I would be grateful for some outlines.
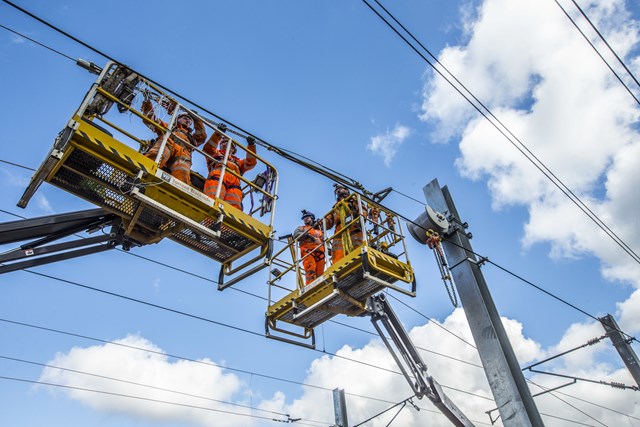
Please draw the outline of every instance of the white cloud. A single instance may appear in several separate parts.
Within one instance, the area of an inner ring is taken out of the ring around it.
[[[392,371],[400,372],[393,359],[380,339],[375,339],[361,348],[343,347],[336,353],[338,357],[324,356],[313,361],[304,382],[331,389],[343,388],[347,394],[347,411],[350,424],[356,424],[412,395],[412,390],[403,376],[346,360],[351,359]],[[445,392],[471,419],[488,422],[485,411],[495,407],[483,369],[467,364],[463,364],[433,353],[420,351],[421,356],[427,365],[429,374],[445,387]],[[475,349],[437,325],[430,323],[411,329],[410,335],[416,346],[437,351],[451,357],[479,364],[479,356]],[[305,414],[305,418],[332,422],[332,393],[315,388],[306,388],[302,396],[287,405],[281,394],[277,394],[268,402],[269,408],[290,413]],[[425,398],[413,401],[425,410],[417,412],[410,405],[401,411],[393,424],[410,427],[426,425],[435,426],[449,426],[450,422]],[[509,335],[515,342],[514,348],[519,357],[526,360],[537,357],[542,354],[537,344],[521,336],[522,326],[517,322],[503,318]],[[468,342],[473,342],[463,310],[457,308],[441,325]],[[385,426],[397,410],[393,410],[367,424],[371,426]],[[452,389],[464,390],[487,398],[472,397]]]
[[[231,412],[248,414],[248,409],[216,402],[210,400],[237,401],[236,396],[243,396],[243,385],[236,375],[225,373],[222,368],[210,365],[210,359],[202,359],[201,363],[183,360],[171,361],[161,349],[142,337],[131,335],[115,342],[123,345],[104,345],[85,348],[74,347],[68,352],[58,354],[47,364],[74,370],[128,381],[128,383],[46,367],[41,374],[39,381],[72,387],[106,391],[113,394],[103,394],[71,389],[59,389],[70,398],[101,411],[154,422],[173,421],[196,426],[225,426],[252,425],[252,418],[182,406],[159,403],[146,400],[115,396],[118,394],[179,403]],[[203,397],[197,398],[132,384],[138,383]],[[123,346],[129,346],[150,350],[145,352]]]
[[[371,142],[367,145],[367,149],[374,153],[374,154],[382,157],[386,166],[389,167],[397,152],[400,147],[411,133],[411,129],[405,126],[398,124],[397,123],[393,130],[372,137]]]
[[[638,222],[640,137],[634,127],[638,118],[637,108],[553,2],[533,2],[521,0],[486,0],[466,24],[468,44],[447,47],[439,59],[499,117],[550,168],[632,247],[640,248],[640,226]],[[496,208],[512,205],[526,206],[530,217],[524,228],[523,244],[550,243],[553,257],[576,257],[587,253],[601,258],[604,277],[640,285],[640,270],[607,239],[518,152],[439,77],[426,81],[421,118],[437,122],[441,141],[459,141],[461,154],[456,164],[461,174],[472,179],[486,179]],[[142,356],[114,347],[101,346],[84,349],[75,348],[49,363],[155,385],[228,400],[245,395],[239,379],[218,369],[189,362],[170,362],[165,356],[150,354]],[[350,422],[355,424],[412,394],[402,376],[363,366],[338,357],[324,356],[311,362],[305,382],[330,389],[345,388]],[[194,425],[247,425],[252,421],[206,413],[196,410],[70,391],[68,395],[98,409],[154,420],[177,420]],[[606,425],[630,425],[629,418],[602,408],[609,408],[638,417],[637,393],[581,382],[555,393]],[[574,347],[604,333],[596,323],[575,324],[569,327],[558,344],[546,348],[524,336],[519,321],[502,319],[520,363],[525,364]],[[570,375],[633,384],[626,369],[603,362],[611,346],[599,345],[580,350],[550,364],[548,368]],[[638,24],[628,21],[623,0],[591,1],[588,12],[596,20],[618,53],[623,55],[638,46]],[[427,352],[422,353],[430,372],[441,384],[490,397],[484,370]],[[257,405],[264,409],[284,412],[332,423],[332,393],[317,388],[304,388],[303,394],[293,400],[280,391]],[[411,329],[415,344],[463,360],[480,363],[476,350],[431,323]],[[379,340],[373,340],[361,348],[343,347],[336,354],[396,371],[395,363]],[[411,129],[398,125],[391,131],[372,137],[367,149],[382,157],[388,167]],[[132,387],[46,369],[40,380],[103,389],[124,387],[127,394],[133,394]],[[447,388],[448,395],[472,420],[489,421],[484,412],[495,407],[492,401],[466,395]],[[535,399],[540,411],[591,425],[596,422],[548,394]],[[404,408],[394,424],[410,427],[419,425],[446,426],[450,425],[439,413]],[[640,324],[640,290],[618,305],[621,329],[634,333]],[[462,310],[457,309],[442,324],[471,343],[472,338]],[[567,382],[541,374],[530,376],[533,381],[548,387]],[[140,337],[129,337],[123,341],[156,348]],[[157,394],[166,400],[176,400],[177,396],[144,390],[146,396]],[[371,421],[370,426],[387,425],[391,415]],[[566,393],[602,406],[597,407],[559,393]],[[640,60],[632,58],[627,62],[638,71]],[[561,421],[545,418],[547,425],[563,425]],[[418,405],[436,411],[425,398]],[[385,402],[362,398],[355,395],[382,398]]]
[[[640,253],[640,220],[637,213],[640,202],[638,160],[640,156],[640,135],[637,130],[638,106],[571,24],[554,2],[534,2],[510,0],[485,0],[474,13],[467,13],[465,44],[445,48],[438,57],[527,147],[636,252]],[[640,287],[640,267],[629,257],[508,142],[490,123],[481,116],[439,76],[431,76],[425,83],[421,119],[436,124],[436,139],[442,142],[458,142],[461,154],[455,163],[461,175],[474,180],[486,180],[495,210],[516,204],[528,208],[529,218],[524,227],[523,243],[525,247],[544,242],[551,244],[550,256],[574,258],[589,255],[600,259],[603,277]],[[602,343],[570,354],[547,365],[543,369],[586,378],[635,384],[609,344]],[[640,60],[625,56],[638,48],[640,28],[637,22],[630,20],[623,0],[589,1],[587,12],[614,48],[637,73]],[[541,350],[538,344],[526,341],[513,330],[510,335],[521,363],[538,354],[555,355],[603,334],[602,326],[595,322],[571,325],[558,344]],[[582,382],[561,391],[634,416],[640,414],[634,393]],[[548,394],[536,399],[540,411],[593,425],[593,420]],[[628,300],[619,304],[617,316],[622,329],[630,333],[639,331],[640,291],[635,291]],[[630,423],[626,417],[593,405],[564,396],[569,401],[606,425],[621,425]],[[546,386],[555,386],[569,381],[540,374],[530,378]],[[545,419],[558,425],[563,422]]]
[[[380,340],[375,339],[361,348],[343,347],[337,353],[337,357],[324,356],[312,362],[304,382],[329,389],[344,388],[346,395],[349,424],[357,424],[411,395],[411,389],[402,376],[365,366],[345,359],[352,359],[398,372],[394,361]],[[489,424],[485,411],[496,408],[483,369],[456,361],[452,358],[480,364],[479,355],[475,349],[452,334],[469,342],[473,342],[463,309],[456,309],[441,325],[453,334],[432,323],[413,328],[410,332],[411,338],[417,347],[434,350],[449,357],[421,351],[421,355],[428,367],[428,371],[444,388],[446,394],[471,420]],[[579,382],[572,386],[534,399],[542,413],[592,425],[594,421],[590,416],[607,425],[625,425],[629,418],[619,413],[640,416],[640,407],[637,403],[637,392],[620,390],[586,382]],[[596,323],[575,324],[570,327],[558,345],[545,349],[522,333],[522,323],[503,317],[502,321],[518,359],[522,365],[554,355],[585,343],[590,339],[603,335],[603,329]],[[617,381],[626,384],[634,384],[626,368],[615,367],[601,361],[601,355],[611,351],[611,347],[602,343],[569,354],[552,362],[541,365],[537,369],[598,380]],[[305,388],[302,396],[288,403],[284,393],[276,393],[272,398],[261,403],[262,408],[296,414],[305,414],[305,418],[332,423],[332,392],[315,388]],[[424,409],[419,412],[407,405],[393,423],[408,427],[428,425],[438,427],[451,425],[427,398],[413,401]],[[569,382],[569,380],[542,374],[529,375],[533,382],[547,388]],[[366,424],[370,426],[386,426],[396,411],[392,410]],[[556,419],[544,415],[543,420],[550,426],[565,425]],[[563,402],[560,398],[583,410],[587,416]],[[536,386],[529,385],[534,394],[542,390]],[[471,396],[456,389],[475,394]]]
[[[637,160],[640,156],[640,134],[635,127],[640,115],[638,106],[553,2],[534,2],[506,0],[486,0],[467,24],[468,42],[464,45],[446,47],[439,58],[511,131],[601,219],[636,252],[640,253],[640,220],[637,212],[640,205],[640,193],[636,188],[640,178]],[[456,163],[461,175],[475,180],[486,179],[496,209],[511,205],[522,205],[529,209],[529,219],[524,229],[523,241],[526,246],[547,241],[551,246],[551,255],[558,257],[576,257],[587,254],[599,257],[604,277],[640,286],[640,267],[594,224],[483,117],[478,114],[437,75],[425,83],[421,119],[435,122],[439,131],[436,137],[443,141],[459,140],[461,154]],[[588,13],[620,56],[624,57],[639,45],[640,25],[630,20],[623,0],[589,2]],[[628,58],[627,63],[638,69],[636,58]]]
[[[140,336],[129,336],[116,342],[125,346],[106,345],[83,348],[75,347],[65,353],[58,354],[47,364],[128,381],[127,383],[50,368],[44,369],[38,380],[72,387],[107,391],[112,393],[247,414],[246,409],[214,402],[209,399],[248,404],[245,400],[251,391],[236,376],[210,364],[209,359],[202,359],[202,363],[181,360],[172,362],[160,348]],[[285,413],[330,425],[334,421],[332,394],[329,390],[342,387],[346,393],[348,416],[351,424],[356,424],[412,395],[411,389],[403,376],[390,371],[400,371],[380,339],[374,339],[360,349],[346,345],[336,352],[337,357],[325,355],[311,362],[304,382],[314,386],[304,388],[301,396],[291,400],[281,391],[253,405],[262,410]],[[483,369],[471,364],[481,364],[477,351],[461,340],[473,342],[463,309],[456,309],[440,326],[431,323],[413,328],[409,333],[416,346],[438,352],[419,351],[430,373],[443,387],[447,395],[472,420],[488,423],[485,411],[496,408]],[[52,392],[63,393],[68,397],[102,412],[155,423],[172,422],[196,426],[210,426],[263,425],[260,420],[186,407],[78,390],[51,388]],[[579,405],[591,416],[608,425],[620,425],[627,417],[588,403],[592,402],[634,416],[640,416],[640,410],[633,392],[622,392],[603,386],[580,382],[564,390],[563,399]],[[558,345],[545,350],[537,343],[522,334],[522,324],[503,316],[502,320],[517,357],[522,364],[541,359],[577,346],[596,336],[602,335],[602,329],[595,323],[577,324],[569,328]],[[628,371],[601,362],[599,356],[611,347],[597,345],[568,355],[540,368],[587,378],[633,384]],[[402,410],[394,423],[409,427],[428,425],[436,427],[451,425],[427,399],[413,401],[424,410],[417,412],[410,404]],[[547,395],[536,399],[540,412],[588,423],[590,419],[553,397]],[[535,383],[551,387],[567,381],[546,375],[537,374],[531,377]],[[386,426],[396,411],[391,411],[367,424],[371,426]],[[207,398],[203,399],[140,386],[133,383],[144,384]],[[135,350],[123,346],[142,348],[149,352]],[[453,359],[471,362],[465,364]],[[532,385],[533,392],[540,391]]]

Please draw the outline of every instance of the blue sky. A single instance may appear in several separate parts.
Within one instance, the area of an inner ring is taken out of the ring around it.
[[[77,1],[19,1],[19,5],[149,77],[275,145],[303,154],[359,181],[371,191],[394,187],[385,204],[408,217],[417,217],[424,207],[399,193],[423,201],[422,187],[435,177],[450,189],[463,219],[469,223],[475,251],[595,316],[613,313],[626,333],[639,333],[639,265],[612,243],[387,27],[360,1],[246,1],[230,2],[115,1],[102,5]],[[219,293],[213,283],[116,250],[34,269],[0,276],[0,318],[149,349],[157,353],[116,351],[120,347],[0,321],[0,376],[91,388],[238,412],[246,409],[121,383],[115,384],[6,359],[11,358],[75,369],[301,417],[309,425],[329,425],[333,418],[330,388],[345,388],[351,424],[360,422],[411,394],[402,378],[371,367],[262,338],[265,301],[232,289]],[[575,29],[555,2],[407,0],[383,3],[433,53],[635,251],[640,251],[639,196],[637,105]],[[94,76],[60,56],[0,28],[0,107],[6,148],[0,160],[36,168],[94,80]],[[86,393],[0,379],[0,424],[13,426],[54,425],[146,426],[279,425],[272,421],[133,399]],[[549,357],[604,333],[592,319],[491,266],[482,267],[521,364]],[[419,281],[416,299],[399,296],[394,308],[420,347],[479,364],[475,350],[403,305],[407,304],[458,335],[471,339],[461,310],[452,307],[427,248],[409,241],[409,253]],[[580,382],[560,394],[589,416],[548,395],[536,399],[547,426],[568,425],[554,416],[594,425],[639,425],[640,410],[633,393]],[[332,182],[270,153],[262,153],[279,168],[281,179],[275,226],[280,236],[298,226],[300,208],[322,213],[332,205]],[[640,37],[637,2],[603,1],[579,2],[636,75]],[[319,349],[394,370],[393,361],[376,338],[352,327],[373,331],[367,319],[339,317],[319,330]],[[429,372],[445,385],[474,394],[449,391],[471,419],[485,423],[493,402],[474,395],[491,396],[481,369],[425,351]],[[45,183],[25,211],[15,206],[32,172],[0,162],[1,210],[29,217],[86,209],[92,206]],[[634,384],[610,345],[601,343],[548,366],[551,370],[594,379]],[[103,65],[107,60],[0,2],[0,23],[66,54]],[[217,280],[218,264],[165,240],[132,253]],[[256,332],[247,333],[81,288],[43,275],[97,288]],[[419,402],[424,410],[402,409],[396,425],[448,425],[428,402]],[[267,277],[257,275],[237,285],[238,289],[265,297]],[[557,380],[540,375],[531,377],[537,384],[558,385]],[[232,368],[226,369],[158,354],[163,353]],[[561,3],[574,17],[578,14],[569,0]],[[388,413],[368,425],[387,425]],[[16,218],[0,212],[0,222]],[[271,416],[254,408],[252,415]]]

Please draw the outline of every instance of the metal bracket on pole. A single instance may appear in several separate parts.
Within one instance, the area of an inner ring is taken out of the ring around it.
[[[638,357],[627,339],[626,340],[619,328],[617,323],[611,314],[607,314],[607,315],[599,319],[612,343],[618,352],[630,373],[640,388],[640,365]]]

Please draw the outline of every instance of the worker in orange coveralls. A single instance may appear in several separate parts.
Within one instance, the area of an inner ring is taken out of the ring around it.
[[[363,242],[363,233],[359,219],[359,211],[356,203],[356,199],[351,199],[347,202],[343,200],[349,197],[350,193],[349,189],[342,185],[338,184],[334,184],[335,190],[336,202],[330,212],[324,217],[327,231],[335,226],[335,230],[336,236],[332,239],[331,248],[332,264],[334,264],[353,250],[361,246]],[[354,219],[358,219],[355,223],[350,226],[348,231],[340,233],[344,228],[345,224],[352,222]],[[361,209],[362,215],[366,216],[367,212],[365,205],[363,203]]]
[[[217,131],[213,134],[204,146],[203,151],[211,156],[214,160],[207,158],[207,163],[209,174],[204,186],[204,193],[210,197],[215,198],[219,184],[223,185],[221,186],[219,198],[225,201],[238,209],[242,210],[242,203],[243,195],[241,187],[242,182],[239,177],[231,173],[231,170],[241,177],[246,172],[254,168],[258,161],[252,153],[256,153],[256,148],[255,141],[251,136],[247,137],[248,146],[245,159],[241,159],[235,156],[237,150],[235,146],[227,136],[222,133],[226,130],[225,124],[220,124]],[[220,179],[225,154],[230,144],[231,148],[226,165],[226,169],[221,184]]]
[[[293,238],[298,240],[300,250],[300,254],[305,272],[305,283],[307,286],[323,274],[325,265],[325,258],[323,242],[323,234],[316,223],[316,219],[314,214],[306,210],[302,210],[302,218],[304,225],[297,227],[293,233]]]
[[[188,112],[184,111],[177,116],[176,122],[166,143],[158,163],[159,168],[168,167],[172,176],[190,185],[191,184],[190,175],[192,163],[192,154],[193,148],[201,145],[206,140],[206,132],[203,122],[196,117],[195,120]],[[144,122],[158,137],[153,146],[144,155],[149,158],[155,160],[162,144],[164,132],[154,125]],[[151,119],[157,122],[159,121],[153,112],[152,103],[146,98],[142,104],[141,109],[144,114]],[[171,114],[176,104],[170,101],[166,106],[168,112]],[[168,124],[162,121],[158,122],[166,128]]]

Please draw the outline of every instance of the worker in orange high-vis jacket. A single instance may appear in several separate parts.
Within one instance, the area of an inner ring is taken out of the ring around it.
[[[219,125],[218,130],[210,138],[204,146],[203,151],[212,157],[207,159],[209,174],[204,186],[204,193],[210,197],[215,198],[219,186],[221,186],[220,191],[219,198],[225,201],[238,209],[242,210],[242,203],[243,195],[241,187],[242,182],[238,176],[242,175],[247,171],[253,169],[258,162],[255,156],[256,150],[255,140],[251,137],[247,137],[248,146],[245,159],[241,159],[235,156],[237,150],[230,138],[223,134],[227,127],[223,125]],[[222,181],[220,179],[225,154],[229,146],[231,150],[227,159],[226,168]],[[230,171],[236,172],[237,176]]]
[[[314,214],[306,210],[302,210],[302,218],[304,225],[297,227],[293,233],[293,238],[297,240],[300,248],[300,255],[305,273],[305,283],[307,286],[323,274],[325,265],[325,257],[323,241],[323,234],[318,225]]]
[[[206,140],[206,133],[204,125],[202,121],[196,117],[194,119],[188,112],[183,111],[176,117],[176,122],[166,143],[158,162],[158,168],[168,167],[171,175],[183,182],[191,184],[190,174],[192,163],[192,154],[193,148],[201,145]],[[144,122],[158,136],[154,144],[144,155],[149,158],[155,160],[162,144],[164,132],[154,125]],[[153,112],[153,108],[151,102],[146,98],[142,104],[141,109],[144,114],[151,119],[157,122],[166,128],[168,124],[162,121],[159,121]],[[172,113],[176,103],[169,103],[166,107],[169,113]]]
[[[342,185],[338,184],[334,184],[335,190],[336,202],[331,210],[324,218],[327,231],[335,226],[335,236],[331,242],[331,252],[332,264],[334,264],[351,251],[361,246],[363,242],[363,234],[359,217],[360,213],[366,217],[367,211],[363,203],[360,209],[358,209],[356,199],[352,198],[346,201],[350,194],[349,189]],[[342,232],[346,224],[350,223],[355,220],[347,231]]]

